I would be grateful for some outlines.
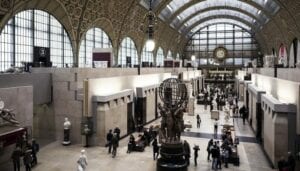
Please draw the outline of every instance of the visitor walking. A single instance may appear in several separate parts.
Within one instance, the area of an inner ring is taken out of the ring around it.
[[[213,139],[210,139],[209,143],[208,141],[207,150],[208,153],[207,160],[210,161],[211,150],[213,146]]]
[[[14,171],[20,171],[20,160],[22,153],[21,148],[18,146],[17,145],[13,152],[11,157],[13,161],[14,169]]]
[[[111,141],[113,136],[112,131],[111,129],[110,129],[106,136],[106,140],[107,142],[106,146],[108,147],[108,154],[110,154],[111,153],[112,143]]]
[[[32,157],[31,155],[32,151],[31,149],[27,149],[25,152],[23,159],[23,162],[26,169],[26,171],[31,171],[31,167]]]
[[[87,160],[87,156],[85,154],[85,150],[83,150],[85,149],[81,150],[81,154],[78,160],[77,161],[78,167],[77,165],[77,170],[80,171],[85,171],[86,167],[88,164]]]
[[[159,152],[159,148],[157,140],[157,138],[154,138],[153,143],[152,141],[153,151],[153,160],[156,160],[158,158]]]
[[[218,134],[218,121],[219,120],[215,119],[214,126],[214,138],[218,138],[217,132]]]
[[[216,171],[217,169],[217,161],[220,154],[220,153],[217,148],[216,144],[214,144],[212,150],[211,148],[211,153],[213,160],[212,165],[212,169]]]
[[[33,167],[33,166],[37,165],[37,154],[39,150],[39,145],[34,138],[33,140],[32,138],[32,143],[31,147],[32,153],[32,160],[31,167]]]
[[[196,167],[197,165],[198,152],[200,149],[198,145],[195,145],[193,149],[194,149],[194,161]]]
[[[117,150],[119,144],[119,140],[117,134],[118,133],[114,133],[114,134],[111,141],[112,143],[112,149],[113,147],[112,154],[112,158],[114,158],[116,156]]]
[[[198,113],[196,117],[197,121],[197,128],[200,128],[201,120],[200,116],[199,115]]]
[[[225,168],[228,168],[229,156],[229,152],[230,154],[229,149],[231,147],[227,146],[224,148],[224,156]]]

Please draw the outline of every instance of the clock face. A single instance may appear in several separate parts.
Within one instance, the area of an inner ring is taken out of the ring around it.
[[[215,57],[219,59],[224,59],[226,56],[226,49],[221,47],[220,47],[216,49],[215,50]]]

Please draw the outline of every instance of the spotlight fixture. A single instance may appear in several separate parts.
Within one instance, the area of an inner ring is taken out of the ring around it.
[[[147,50],[152,51],[155,49],[154,32],[154,27],[156,27],[157,23],[157,18],[155,14],[152,10],[152,0],[149,0],[149,11],[145,14],[143,22],[144,21],[146,23],[142,23],[140,29],[147,34],[147,39],[146,44]],[[145,26],[147,23],[147,27],[145,29]]]

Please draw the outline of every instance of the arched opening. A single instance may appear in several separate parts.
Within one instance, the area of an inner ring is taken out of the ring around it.
[[[156,66],[160,66],[158,67],[164,66],[164,53],[162,48],[160,47],[159,47],[157,52],[156,61]]]
[[[147,67],[151,66],[152,68],[154,60],[153,57],[153,52],[149,50],[147,46],[145,44],[142,52],[141,63],[142,61],[142,66],[146,67],[149,66]]]
[[[118,58],[118,66],[123,67],[134,67],[134,65],[138,65],[138,56],[135,44],[131,38],[127,37],[125,37],[122,42],[119,49]]]
[[[201,66],[210,65],[235,66],[242,66],[247,65],[252,60],[256,60],[259,56],[259,50],[258,43],[250,32],[239,26],[233,24],[227,23],[219,23],[215,24],[212,24],[202,28],[194,33],[189,40],[185,50],[185,58],[188,59],[194,54],[196,58],[196,63]],[[224,58],[220,59],[216,57],[215,50],[221,47],[224,48],[226,51]]]
[[[111,40],[109,37],[102,29],[98,28],[90,28],[86,33],[85,38],[81,41],[79,55],[79,67],[92,67],[92,57],[93,49],[96,48],[112,48],[112,45]]]
[[[173,57],[171,51],[169,49],[167,56],[168,59],[173,59]]]
[[[5,26],[0,35],[0,63],[0,71],[3,71],[7,69],[12,66],[18,67],[22,67],[22,62],[33,62],[34,52],[34,47],[43,47],[50,48],[50,59],[53,67],[65,67],[73,65],[73,53],[71,43],[68,35],[66,31],[60,22],[53,16],[46,12],[39,10],[26,10],[19,13],[12,17]]]

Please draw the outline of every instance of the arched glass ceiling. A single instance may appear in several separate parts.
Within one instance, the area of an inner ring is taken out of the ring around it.
[[[251,27],[250,27],[247,25],[243,23],[236,20],[224,18],[216,18],[218,19],[213,19],[203,22],[192,29],[190,33],[187,35],[189,36],[193,35],[196,32],[200,29],[201,29],[209,25],[211,25],[219,23],[228,23],[239,26],[240,27],[250,32],[251,32]]]
[[[186,19],[192,15],[196,14],[196,13],[207,9],[210,8],[216,7],[221,8],[235,9],[239,9],[253,15],[254,16],[259,19],[262,23],[266,23],[268,21],[268,17],[260,10],[246,3],[238,1],[226,0],[221,0],[223,1],[217,0],[210,0],[208,1],[203,1],[192,6],[188,8],[182,12],[175,18],[173,20],[171,23],[173,26],[177,27],[181,25]]]
[[[169,18],[178,10],[186,4],[190,2],[192,0],[173,0],[168,4],[167,4],[165,8],[161,11],[160,16],[163,20],[171,19]],[[269,13],[273,15],[277,12],[280,8],[277,3],[273,0],[250,0],[252,1],[248,3],[254,3],[256,4]],[[245,3],[247,2],[242,2],[242,0],[226,0],[227,1],[226,2],[236,6],[239,3]],[[225,0],[216,0],[221,2]],[[208,0],[206,1],[210,1],[212,0]],[[206,8],[208,7],[210,6],[206,6]],[[207,5],[210,3],[206,4]]]
[[[208,11],[195,16],[186,22],[179,30],[181,32],[185,32],[189,30],[191,26],[198,22],[199,20],[210,17],[215,16],[230,16],[240,18],[250,23],[255,23],[256,21],[255,19],[249,16],[239,12],[232,10],[210,10],[212,11]]]

